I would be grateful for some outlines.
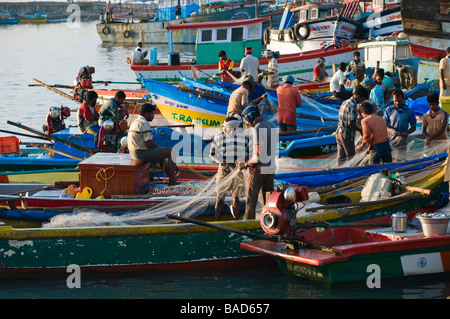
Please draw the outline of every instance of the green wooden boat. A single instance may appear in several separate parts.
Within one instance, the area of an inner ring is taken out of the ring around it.
[[[370,288],[381,287],[384,280],[394,278],[402,278],[420,275],[442,274],[450,272],[450,233],[431,237],[424,235],[425,230],[409,227],[404,232],[396,232],[389,225],[391,216],[385,216],[373,219],[364,220],[365,223],[346,223],[332,225],[324,232],[318,234],[317,229],[310,229],[300,233],[303,246],[292,246],[292,242],[288,243],[280,241],[259,240],[241,243],[241,247],[252,252],[257,252],[263,255],[272,256],[276,261],[282,273],[309,280],[321,284],[328,285],[351,282],[364,282]],[[435,211],[431,209],[407,212],[408,220],[413,221],[414,216],[419,213]]]

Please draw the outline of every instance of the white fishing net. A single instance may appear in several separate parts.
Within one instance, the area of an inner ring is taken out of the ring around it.
[[[91,226],[141,225],[146,224],[174,222],[174,221],[166,219],[166,214],[178,215],[189,218],[207,215],[214,216],[214,208],[216,200],[216,187],[222,189],[229,188],[233,180],[240,171],[236,168],[221,180],[219,185],[216,185],[216,175],[201,183],[195,183],[196,193],[188,196],[184,195],[173,195],[162,197],[152,197],[153,200],[162,200],[162,203],[156,204],[147,209],[139,211],[132,211],[121,213],[105,213],[97,210],[84,208],[77,210],[72,213],[63,214],[59,214],[51,218],[50,222],[43,225],[46,228],[76,227]],[[231,205],[232,198],[228,195],[232,191],[228,191],[225,199],[225,203]],[[241,204],[245,204],[245,187],[242,187],[241,200]],[[186,185],[181,184],[177,186],[171,186],[175,192],[177,187],[186,189]],[[260,202],[257,207],[257,216],[262,206],[262,205]],[[243,205],[241,205],[241,216],[244,215]],[[246,177],[244,182],[247,183]],[[224,207],[224,211],[228,210]]]

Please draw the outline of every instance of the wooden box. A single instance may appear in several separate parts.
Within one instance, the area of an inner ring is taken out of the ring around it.
[[[109,153],[97,153],[78,164],[79,174],[80,188],[89,187],[93,190],[92,198],[99,196],[104,189],[103,196],[110,199],[112,195],[135,195],[142,194],[147,191],[149,184],[149,164],[138,161],[132,160],[129,154]]]

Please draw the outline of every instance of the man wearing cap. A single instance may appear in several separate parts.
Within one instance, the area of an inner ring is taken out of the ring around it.
[[[296,131],[297,127],[296,116],[296,108],[301,106],[302,102],[300,94],[297,88],[293,87],[294,80],[293,76],[285,76],[283,79],[284,84],[277,89],[278,105],[278,121],[280,128],[280,132],[292,131]]]
[[[228,107],[227,112],[227,117],[232,117],[238,115],[240,116],[244,108],[249,105],[248,98],[252,80],[254,79],[250,76],[246,76],[240,87],[233,91],[229,99]]]
[[[398,67],[398,70],[401,87],[401,89],[405,89],[410,90],[417,86],[417,71],[413,66],[400,64]]]
[[[250,47],[246,47],[245,50],[245,55],[246,55],[241,61],[240,65],[240,69],[244,75],[251,75],[255,80],[258,79],[258,74],[260,73],[259,64],[259,59],[256,57],[252,55],[253,51],[254,50]]]
[[[359,85],[363,81],[365,77],[366,71],[365,63],[360,59],[360,52],[356,50],[353,54],[354,59],[349,63],[347,68],[347,72],[352,72],[354,78],[351,83],[351,87],[353,88]]]
[[[264,53],[265,56],[268,60],[268,70],[266,71],[262,71],[263,75],[267,75],[267,87],[271,89],[275,89],[278,88],[279,84],[278,67],[277,61],[273,56],[273,51],[267,49]]]
[[[237,162],[238,167],[241,169],[249,168],[249,173],[246,191],[246,206],[244,219],[254,219],[256,214],[256,208],[258,201],[259,192],[262,191],[264,205],[274,188],[274,178],[276,170],[276,147],[278,140],[278,134],[277,129],[273,123],[267,120],[265,116],[260,114],[259,110],[256,106],[252,105],[246,108],[242,114],[243,122],[251,128],[252,144],[253,146],[248,157],[250,159],[246,163]]]
[[[219,164],[218,170],[216,176],[216,193],[217,195],[215,207],[215,220],[218,221],[222,213],[226,192],[232,190],[232,201],[231,211],[235,219],[239,219],[240,213],[240,196],[245,186],[244,176],[241,170],[235,170],[237,161],[243,161],[250,144],[250,138],[241,128],[242,121],[234,117],[227,117],[221,126],[222,132],[215,135],[210,147],[210,158],[215,162]]]
[[[218,52],[218,57],[220,58],[219,65],[218,70],[219,68],[219,73],[221,77],[222,82],[227,82],[232,83],[234,82],[232,76],[230,75],[233,71],[234,66],[234,62],[232,59],[228,58],[226,53],[223,49]]]
[[[449,46],[446,50],[446,57],[442,58],[440,61],[439,67],[440,83],[440,96],[450,96],[450,48]]]
[[[328,74],[326,71],[325,64],[324,66],[325,59],[321,57],[318,57],[316,63],[317,61],[317,63],[313,70],[314,75],[313,80],[313,82],[319,83],[326,82],[327,80]]]

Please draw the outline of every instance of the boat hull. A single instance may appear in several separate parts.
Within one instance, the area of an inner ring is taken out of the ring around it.
[[[311,81],[313,78],[313,70],[317,62],[317,56],[325,57],[327,68],[331,71],[333,64],[338,64],[343,61],[352,61],[354,51],[359,51],[363,57],[364,51],[361,49],[350,47],[345,48],[324,50],[322,49],[305,53],[301,55],[297,53],[293,54],[283,54],[277,59],[279,76],[291,75],[296,78],[299,77],[304,80]],[[136,78],[144,77],[145,78],[160,81],[175,82],[182,81],[179,71],[185,75],[191,73],[192,66],[187,62],[181,62],[180,64],[171,66],[166,63],[160,63],[156,65],[131,65],[131,69],[135,74]],[[218,72],[218,68],[217,64],[204,64],[195,66],[207,74],[214,74]],[[260,66],[263,70],[267,68],[268,61],[265,57],[261,57],[255,54],[255,56],[260,57]],[[235,61],[235,70],[239,70],[240,61]],[[199,79],[206,80],[208,78],[199,73]]]
[[[214,13],[164,21],[155,21],[131,23],[118,23],[96,24],[97,31],[103,43],[125,43],[134,45],[138,42],[150,44],[168,44],[168,32],[166,28],[169,24],[172,25],[196,22],[213,21],[222,21],[250,19],[255,18],[255,7],[242,7],[228,10],[218,13]],[[172,43],[177,44],[195,44],[196,40],[196,29],[184,29],[172,31]]]
[[[200,226],[194,226],[190,224],[171,224],[165,225],[110,227],[88,227],[63,229],[59,228],[51,229],[42,228],[28,229],[14,229],[9,226],[0,226],[0,257],[1,261],[0,276],[13,274],[26,275],[52,272],[64,275],[69,266],[79,266],[82,272],[117,272],[141,270],[154,271],[180,271],[216,268],[238,268],[273,263],[270,259],[260,257],[253,253],[242,250],[239,246],[240,242],[250,239],[245,236],[216,231]],[[260,232],[257,222],[234,221],[221,223],[224,225],[245,231]]]
[[[416,249],[400,249],[397,251],[391,251],[383,253],[369,254],[347,258],[328,264],[321,266],[307,264],[297,260],[291,260],[292,257],[283,252],[286,249],[284,244],[268,242],[260,243],[252,243],[252,251],[258,251],[262,253],[270,251],[270,254],[279,254],[280,258],[274,258],[282,273],[305,279],[326,285],[350,282],[366,281],[370,283],[373,277],[374,265],[379,269],[380,279],[388,279],[409,277],[415,275],[427,275],[447,272],[450,272],[450,235],[447,235],[445,243],[441,246],[435,247],[436,241],[442,242],[442,240],[430,240],[425,247]],[[250,247],[244,243],[243,247]],[[302,251],[300,254],[305,255]]]
[[[401,5],[402,23],[404,31],[408,36],[411,51],[414,56],[428,60],[438,60],[446,56],[445,49],[450,46],[450,21],[449,8],[445,1],[433,0],[424,2],[416,0],[402,0]]]

